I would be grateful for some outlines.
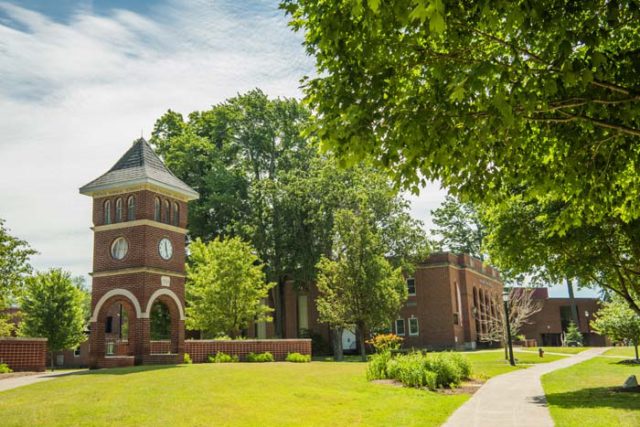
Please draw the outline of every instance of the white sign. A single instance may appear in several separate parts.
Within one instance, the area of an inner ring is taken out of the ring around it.
[[[168,276],[161,276],[161,286],[165,287],[169,287],[170,285],[170,277]]]

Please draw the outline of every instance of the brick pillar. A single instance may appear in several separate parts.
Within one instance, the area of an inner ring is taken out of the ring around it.
[[[137,350],[135,354],[136,364],[142,364],[144,356],[149,356],[151,352],[150,333],[150,318],[142,318],[136,322],[138,326],[137,333]]]

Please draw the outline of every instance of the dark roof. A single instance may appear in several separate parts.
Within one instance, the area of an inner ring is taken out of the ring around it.
[[[89,195],[97,191],[115,188],[136,183],[150,183],[176,191],[194,199],[198,197],[198,193],[177,177],[168,169],[146,141],[142,137],[134,142],[132,146],[116,163],[108,172],[80,188],[80,193]]]

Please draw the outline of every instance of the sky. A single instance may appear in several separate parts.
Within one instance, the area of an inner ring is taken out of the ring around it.
[[[291,31],[277,1],[228,1],[224,0],[84,1],[72,0],[7,2],[0,0],[0,214],[12,234],[28,241],[40,253],[31,260],[36,269],[63,268],[75,275],[87,276],[92,266],[91,199],[78,193],[78,188],[108,170],[141,134],[148,138],[155,120],[168,109],[184,113],[204,109],[256,87],[273,97],[302,97],[299,82],[304,75],[313,75],[313,58],[307,57],[301,44],[302,36]],[[410,196],[413,215],[430,226],[430,211],[438,207],[446,194],[437,184],[430,184],[416,197]],[[553,296],[566,296],[563,286],[551,290]],[[578,293],[588,297],[594,292]]]

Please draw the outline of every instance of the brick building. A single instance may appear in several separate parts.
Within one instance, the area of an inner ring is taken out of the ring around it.
[[[185,271],[185,236],[187,232],[187,202],[198,197],[197,193],[169,171],[145,140],[140,137],[109,171],[81,188],[80,193],[93,198],[93,223],[94,241],[92,293],[89,348],[89,366],[94,367],[125,366],[143,363],[179,363],[184,354],[184,293]],[[171,319],[164,331],[153,330],[154,316]],[[158,335],[164,338],[166,345],[152,347],[152,337]]]
[[[522,333],[528,339],[535,339],[539,346],[562,346],[562,335],[572,320],[571,303],[569,298],[549,298],[548,288],[538,288],[533,291],[532,297],[542,305],[542,309],[531,317],[529,324],[524,326]],[[589,324],[600,307],[600,301],[595,298],[575,298],[578,316],[578,327],[583,336],[583,345],[588,346],[606,346],[606,338],[592,331]]]
[[[479,259],[466,255],[457,255],[450,253],[433,253],[422,263],[417,266],[413,277],[407,278],[407,285],[409,296],[398,317],[390,328],[394,332],[403,337],[405,347],[436,349],[455,348],[475,348],[486,344],[479,342],[479,332],[484,325],[478,320],[501,309],[500,303],[503,286],[497,270],[482,263]],[[296,290],[292,283],[286,283],[283,290],[283,338],[294,338],[308,335],[310,331],[329,344],[331,332],[328,326],[319,322],[315,301],[318,294],[316,286],[311,286],[306,290]],[[355,337],[352,331],[346,331],[343,337],[343,346],[348,349],[354,349]],[[270,337],[274,332],[273,326],[268,328],[262,326],[262,337]],[[257,326],[248,330],[249,336],[260,336]]]

